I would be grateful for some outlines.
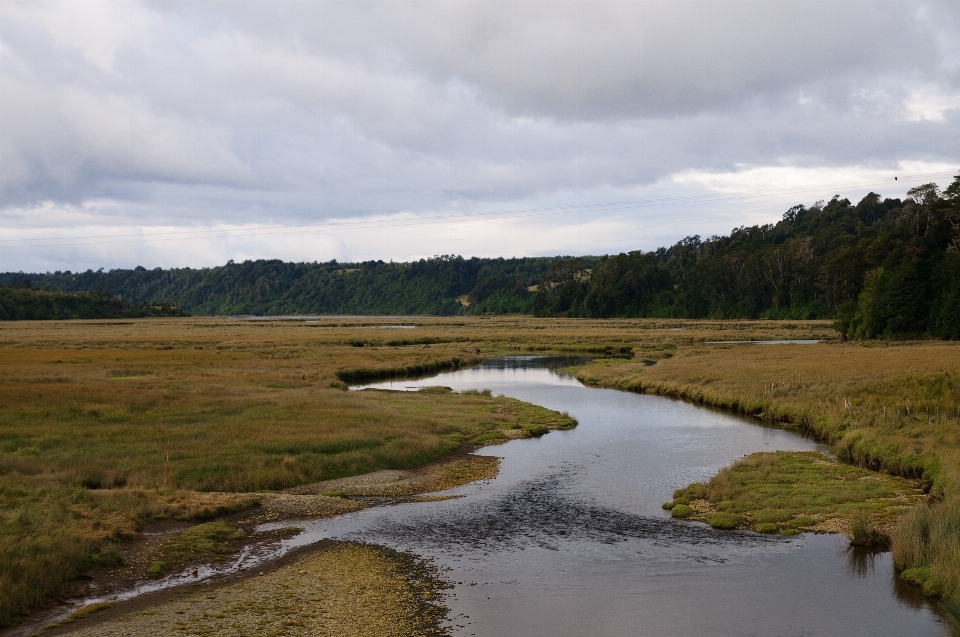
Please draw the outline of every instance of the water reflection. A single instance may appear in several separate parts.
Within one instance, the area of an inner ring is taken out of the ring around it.
[[[846,550],[848,572],[852,576],[858,578],[864,578],[874,574],[876,567],[875,563],[878,551],[865,547],[849,546]]]

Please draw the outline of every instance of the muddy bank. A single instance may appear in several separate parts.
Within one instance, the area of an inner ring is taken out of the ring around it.
[[[411,555],[375,546],[346,542],[325,542],[320,548],[273,569],[258,572],[255,576],[217,585],[192,585],[172,590],[166,598],[141,609],[137,604],[108,607],[87,617],[44,631],[44,635],[70,634],[78,637],[165,636],[181,634],[330,636],[345,637],[425,637],[448,634],[440,627],[446,611],[441,602],[441,592],[447,586],[432,565]]]
[[[274,557],[282,539],[298,534],[298,526],[305,520],[342,515],[372,506],[445,499],[441,496],[422,495],[496,477],[500,458],[475,455],[465,449],[411,470],[386,470],[305,485],[278,493],[257,494],[258,506],[220,519],[242,531],[242,537],[231,542],[229,552],[215,556],[203,555],[194,560],[175,564],[173,575],[160,579],[148,575],[151,565],[168,558],[164,551],[164,544],[193,525],[175,521],[154,523],[123,547],[123,565],[90,570],[77,581],[72,597],[40,611],[19,626],[1,633],[8,636],[27,635],[39,631],[45,635],[74,631],[81,622],[49,627],[74,613],[84,614],[83,625],[105,622],[113,615],[146,612],[155,604],[166,604],[168,598],[178,598],[199,587],[236,586],[236,582],[248,578],[259,581],[261,572],[280,567],[285,575],[303,577],[282,565],[294,556]],[[381,570],[366,573],[367,585],[391,586]],[[326,584],[332,600],[350,594],[335,582]],[[259,524],[290,521],[288,528],[258,531]]]

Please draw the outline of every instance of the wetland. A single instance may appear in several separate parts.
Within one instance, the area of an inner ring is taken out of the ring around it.
[[[433,614],[437,628],[460,634],[580,634],[591,625],[602,634],[947,634],[930,598],[898,578],[889,553],[849,549],[843,535],[764,535],[745,530],[716,531],[701,523],[673,519],[660,506],[678,489],[709,479],[741,456],[773,450],[836,452],[829,435],[820,443],[798,434],[781,402],[766,404],[752,421],[707,408],[659,396],[602,388],[641,382],[645,393],[664,375],[700,382],[724,360],[754,359],[753,369],[831,355],[891,355],[921,362],[911,374],[950,374],[942,363],[929,364],[931,353],[949,362],[955,349],[934,344],[871,349],[838,344],[768,346],[711,344],[713,340],[825,340],[831,333],[824,323],[600,321],[503,319],[409,320],[402,339],[368,329],[372,321],[232,321],[201,319],[119,323],[7,325],[3,334],[4,528],[8,535],[32,513],[36,530],[45,524],[36,503],[63,503],[94,555],[126,554],[158,524],[192,525],[215,518],[237,526],[260,546],[200,566],[199,579],[225,592],[235,577],[255,581],[329,546],[370,546],[437,566],[439,578],[454,586],[445,597],[407,598],[408,609],[436,602],[449,607],[446,623]],[[385,378],[412,370],[453,370],[422,381],[380,381],[382,389],[431,388],[424,391],[344,391],[344,380]],[[92,585],[104,586],[111,568],[81,563],[63,576],[81,600]],[[59,632],[139,618],[123,602],[54,630]],[[494,480],[488,463],[421,476],[419,467],[439,466],[471,450],[500,468]],[[764,399],[795,398],[801,383],[777,377],[777,392],[752,391]],[[289,618],[288,634],[308,634],[326,621],[321,613],[310,620]],[[380,476],[394,476],[375,488],[351,486],[348,475]],[[616,359],[570,359],[576,353],[621,355]],[[285,571],[291,577],[312,573],[311,567]],[[313,498],[308,506],[290,506],[296,498]],[[392,579],[385,575],[375,579],[389,591]],[[155,611],[175,602],[156,598]],[[425,497],[416,492],[454,487]],[[78,434],[65,447],[63,432]]]

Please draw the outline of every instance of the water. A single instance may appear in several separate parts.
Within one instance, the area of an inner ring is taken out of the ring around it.
[[[487,389],[572,414],[580,423],[576,429],[483,449],[480,453],[502,457],[501,474],[493,481],[456,488],[461,499],[369,509],[338,518],[308,522],[304,533],[288,541],[287,549],[323,538],[353,539],[382,544],[434,558],[456,584],[448,599],[455,634],[495,637],[610,635],[701,636],[942,636],[948,632],[923,598],[896,582],[889,555],[849,551],[843,537],[807,534],[790,538],[764,536],[748,532],[718,532],[698,523],[673,521],[659,506],[677,488],[709,477],[736,458],[760,450],[823,450],[817,443],[786,432],[765,428],[728,415],[664,398],[586,387],[553,371],[569,361],[529,357],[494,360],[480,367],[423,380],[377,383],[380,388],[407,389],[440,384],[457,389]]]
[[[297,523],[305,532],[281,542],[251,546],[233,561],[201,568],[196,577],[187,571],[105,597],[82,600],[79,604],[127,599],[155,590],[237,572],[241,564],[251,569],[298,547],[329,538],[372,542],[434,558],[455,585],[447,598],[454,635],[486,637],[533,637],[630,636],[685,637],[946,636],[948,632],[924,597],[895,578],[889,554],[849,550],[840,536],[804,534],[793,538],[711,530],[703,524],[672,520],[659,506],[677,488],[709,477],[741,456],[763,450],[826,450],[814,441],[708,409],[660,397],[585,387],[555,370],[578,360],[537,357],[513,357],[485,362],[481,367],[420,380],[377,383],[375,387],[406,390],[441,384],[458,390],[487,389],[571,414],[579,420],[578,428],[482,449],[478,453],[502,457],[498,478],[445,492],[465,497],[435,502],[373,507],[349,515]],[[75,610],[73,605],[8,633],[24,635]],[[290,520],[272,526],[291,526]]]

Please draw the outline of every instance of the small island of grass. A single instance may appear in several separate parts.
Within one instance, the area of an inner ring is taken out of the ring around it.
[[[763,533],[795,534],[804,531],[847,533],[852,543],[862,545],[885,545],[896,524],[906,511],[925,498],[920,488],[905,479],[839,463],[818,452],[756,452],[724,469],[706,483],[694,483],[673,493],[673,500],[663,505],[675,518],[697,520],[719,529],[750,529]]]

